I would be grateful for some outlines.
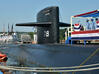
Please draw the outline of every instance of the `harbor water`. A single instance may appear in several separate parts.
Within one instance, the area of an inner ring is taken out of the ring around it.
[[[74,66],[78,66],[99,47],[98,45],[90,45],[86,46],[82,45],[69,45],[53,44],[41,44],[43,45],[37,44],[32,45],[34,44],[7,44],[5,45],[0,45],[0,52],[7,54],[8,58],[7,65],[10,66],[17,66],[21,67],[19,66],[26,67],[65,67]],[[86,65],[99,63],[99,52],[97,52],[94,56],[90,57],[92,58],[90,59],[85,63],[83,64]],[[94,70],[96,71],[79,72],[74,73],[76,74],[98,74],[99,72],[99,70]],[[33,72],[24,72],[16,71],[12,71],[11,70],[12,74],[33,74]],[[50,74],[48,73],[39,73],[42,74]],[[73,74],[71,73],[63,73],[66,74]],[[51,73],[54,74],[59,74],[57,73]]]

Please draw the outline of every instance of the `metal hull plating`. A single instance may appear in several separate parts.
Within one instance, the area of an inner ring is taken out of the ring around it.
[[[78,45],[64,45],[56,44],[36,45],[32,45],[29,44],[25,45],[10,45],[0,46],[0,51],[6,54],[7,54],[8,58],[9,58],[7,63],[8,65],[23,66],[38,67],[62,67],[75,66],[79,66],[82,62],[85,62],[83,65],[86,65],[99,63],[99,51],[92,56],[91,55],[96,51],[99,46],[95,45],[96,46],[92,45],[85,46],[81,45],[80,46]],[[93,71],[77,72],[75,73],[78,74],[98,74],[99,72],[99,70],[95,70]],[[88,57],[91,56],[91,57],[92,58],[88,59],[87,59]],[[20,71],[19,73],[15,73],[17,74],[21,74]],[[86,59],[88,60],[86,62],[85,61]],[[67,73],[70,74],[72,73]],[[47,74],[46,72],[45,74]]]
[[[59,18],[58,20],[59,16],[59,8],[57,7],[48,7],[50,8],[46,8],[40,11],[37,16],[37,22],[52,22],[52,24],[48,27],[37,27],[38,43],[40,44],[41,42],[42,44],[45,43],[59,43]]]

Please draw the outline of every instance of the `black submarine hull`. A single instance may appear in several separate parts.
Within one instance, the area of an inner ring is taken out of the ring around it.
[[[99,48],[99,46],[97,45],[90,45],[86,46],[82,45],[69,45],[53,44],[41,44],[43,45],[38,44],[34,45],[30,44],[25,44],[21,45],[7,45],[2,47],[1,45],[1,51],[2,52],[8,55],[8,59],[9,57],[7,64],[10,65],[23,66],[38,67],[61,67],[74,66],[78,66],[83,62]],[[87,61],[82,65],[85,65],[94,64],[99,63],[99,52],[97,51],[98,52]],[[86,73],[94,74],[98,74],[99,70],[97,70],[93,71],[81,72],[80,74],[88,74]],[[77,74],[79,74],[79,73],[78,71]],[[2,49],[4,47],[6,48]],[[16,61],[16,65],[15,63]]]

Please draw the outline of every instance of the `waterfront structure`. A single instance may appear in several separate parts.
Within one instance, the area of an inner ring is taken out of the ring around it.
[[[26,34],[21,34],[21,42],[24,43],[32,43],[32,41],[30,35]]]
[[[7,44],[15,42],[18,40],[17,35],[13,30],[13,26],[12,24],[11,31],[9,29],[9,24],[8,26],[8,33],[5,33],[5,28],[3,28],[3,33],[0,34],[0,44]]]
[[[54,43],[59,43],[59,27],[66,27],[70,26],[70,24],[64,23],[59,21],[59,7],[55,6],[51,6],[53,7],[48,7],[40,11],[37,15],[37,22],[30,23],[26,23],[16,24],[16,26],[37,26],[37,43],[39,44]]]

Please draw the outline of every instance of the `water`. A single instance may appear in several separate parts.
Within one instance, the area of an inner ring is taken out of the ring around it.
[[[11,44],[7,45],[0,45],[0,51],[3,53],[7,54],[9,59],[8,58],[7,65],[14,66],[19,66],[34,67],[64,67],[71,66],[75,66],[79,65],[78,66],[90,55],[96,50],[99,46],[94,45],[92,46],[88,46],[86,47],[82,45],[83,46],[78,46],[72,45],[74,46],[67,45],[53,44],[55,45],[50,44],[42,45],[36,44],[38,45],[27,44],[19,45],[21,44],[16,45],[14,44]],[[98,53],[89,60],[84,64],[92,64],[99,63],[99,52],[96,52]],[[92,71],[82,72],[78,72],[75,74],[89,74],[87,73],[92,74],[96,74],[98,73],[98,69],[97,71]],[[13,74],[33,74],[33,72],[25,72],[13,71]],[[68,74],[72,74],[70,73],[65,73]],[[44,73],[47,74],[49,73]]]

